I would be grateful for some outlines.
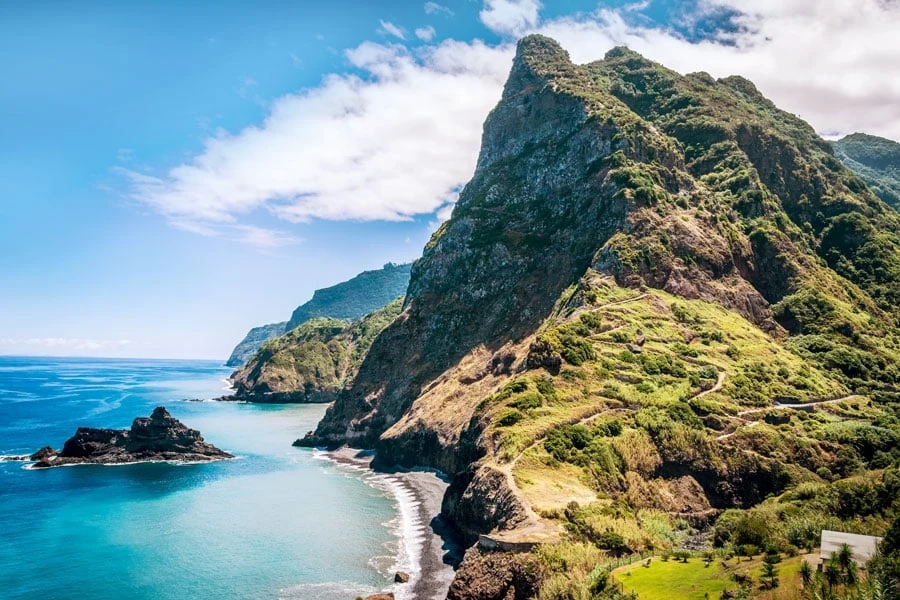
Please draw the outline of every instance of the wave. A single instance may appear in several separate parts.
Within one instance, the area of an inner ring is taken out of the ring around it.
[[[426,550],[425,542],[431,532],[428,520],[424,519],[422,508],[423,500],[415,486],[400,473],[379,473],[371,469],[371,454],[314,450],[313,455],[336,466],[350,476],[358,478],[374,488],[389,495],[393,501],[398,516],[383,524],[397,539],[396,549],[387,562],[381,557],[373,557],[369,564],[389,578],[399,571],[409,574],[411,580],[404,584],[394,584],[384,591],[392,592],[398,600],[417,600],[414,592],[418,579],[429,578],[436,574],[423,572],[423,561]]]

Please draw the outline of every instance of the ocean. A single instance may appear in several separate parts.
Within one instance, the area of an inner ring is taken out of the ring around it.
[[[222,396],[229,370],[212,361],[134,360],[0,357],[0,455],[27,454],[47,444],[59,449],[79,426],[127,428],[135,417],[147,415],[160,404],[188,426],[199,430],[206,440],[239,457],[235,460],[189,465],[157,463],[116,466],[87,465],[28,471],[21,462],[0,462],[0,597],[7,599],[263,599],[344,600],[390,588],[394,570],[412,568],[399,533],[408,527],[390,479],[330,462],[315,450],[293,448],[290,443],[314,427],[325,411],[325,405],[261,405],[183,400]]]

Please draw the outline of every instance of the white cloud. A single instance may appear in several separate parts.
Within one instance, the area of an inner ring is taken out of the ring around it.
[[[398,38],[402,40],[406,40],[405,34],[405,30],[401,27],[397,26],[392,23],[387,21],[381,20],[380,22],[381,28],[379,31],[384,33]]]
[[[424,3],[424,12],[429,15],[438,14],[442,14],[446,16],[453,16],[456,14],[451,9],[445,6],[432,1]]]
[[[366,76],[328,75],[320,86],[275,99],[264,122],[235,133],[221,132],[207,139],[199,155],[159,176],[121,169],[129,178],[131,197],[165,215],[174,225],[203,234],[230,237],[265,247],[297,242],[289,233],[248,225],[259,210],[291,222],[315,219],[398,220],[442,210],[442,220],[460,188],[471,177],[480,143],[482,121],[499,97],[513,54],[512,44],[447,41],[410,50],[401,45],[366,43],[346,52],[349,62]],[[692,42],[668,30],[630,24],[630,10],[602,10],[590,15],[539,21],[535,3],[486,1],[481,17],[501,31],[540,32],[557,38],[577,63],[597,60],[613,45],[626,45],[680,72],[706,70],[715,76],[744,75],[783,108],[801,115],[822,132],[847,133],[858,130],[900,139],[900,38],[900,7],[877,0],[860,0],[851,7],[837,0],[705,0],[705,9],[730,8],[747,12],[739,21],[746,27],[721,39]]]
[[[611,45],[626,45],[652,59],[683,73],[704,70],[717,77],[738,74],[754,81],[761,91],[783,109],[796,113],[821,132],[844,134],[859,130],[900,140],[900,35],[900,3],[880,0],[859,0],[852,2],[837,0],[706,0],[704,7],[708,10],[727,8],[742,11],[736,22],[744,27],[736,33],[724,34],[718,39],[693,43],[667,30],[629,26],[620,13],[607,10],[583,19],[559,19],[539,26],[541,31],[557,38],[578,62],[596,60]]]
[[[177,166],[161,177],[121,169],[131,182],[130,197],[157,210],[179,227],[207,235],[234,236],[234,229],[260,208],[294,223],[311,219],[406,219],[414,215],[431,213],[455,199],[456,190],[473,172],[484,117],[497,101],[509,68],[512,47],[494,48],[479,42],[447,41],[412,53],[403,46],[367,42],[345,54],[352,65],[369,73],[367,77],[329,75],[321,86],[275,100],[264,123],[231,135],[222,133],[206,140],[204,150],[189,163]],[[256,231],[243,237],[258,239],[262,234]]]
[[[538,24],[539,12],[542,5],[538,0],[485,0],[483,9],[479,14],[480,19],[485,26],[497,33],[503,35],[517,36]]]
[[[426,27],[420,28],[415,29],[415,34],[420,40],[428,42],[432,40],[436,33],[436,30],[431,25]]]

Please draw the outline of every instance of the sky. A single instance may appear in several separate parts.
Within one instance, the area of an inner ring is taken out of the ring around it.
[[[829,139],[860,130],[900,141],[900,0],[832,0],[550,1],[526,0],[181,2],[153,0],[56,2],[0,0],[0,133],[0,354],[224,359],[251,326],[283,320],[316,289],[348,279],[360,271],[415,259],[438,224],[450,215],[457,193],[474,172],[483,120],[499,98],[518,38],[534,31],[555,37],[578,63],[600,59],[612,46],[625,45],[682,73],[704,70],[717,77],[740,73],[780,106],[806,119]]]

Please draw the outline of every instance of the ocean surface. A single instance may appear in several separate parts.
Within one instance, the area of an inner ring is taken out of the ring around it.
[[[388,588],[393,571],[404,566],[398,532],[401,524],[394,495],[374,477],[334,464],[311,450],[290,447],[293,441],[315,426],[326,408],[321,405],[259,405],[183,400],[222,396],[229,371],[216,362],[0,357],[0,455],[27,454],[47,444],[59,449],[78,426],[128,428],[135,417],[149,415],[155,406],[165,405],[174,416],[202,433],[206,440],[240,457],[236,460],[197,465],[145,464],[118,466],[87,465],[28,471],[21,462],[0,462],[0,597],[7,599],[161,599],[296,598],[306,600],[343,600]]]

